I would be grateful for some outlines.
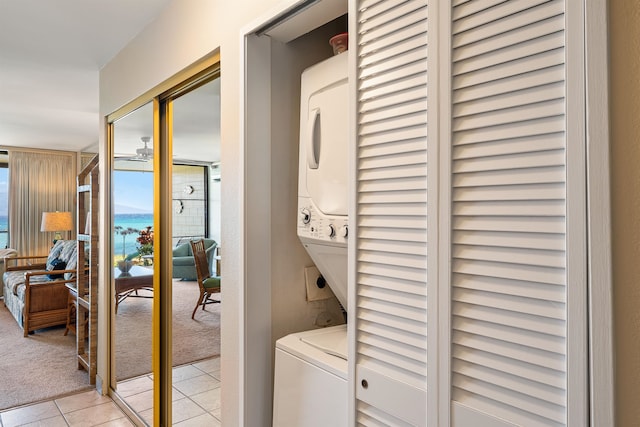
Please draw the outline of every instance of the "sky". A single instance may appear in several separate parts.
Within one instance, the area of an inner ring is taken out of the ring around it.
[[[113,187],[115,214],[130,213],[153,213],[153,173],[149,172],[131,171],[114,171],[113,176]],[[2,179],[1,174],[0,177],[0,186]]]

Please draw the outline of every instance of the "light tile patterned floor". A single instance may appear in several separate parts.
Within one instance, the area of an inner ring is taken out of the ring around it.
[[[30,426],[53,427],[83,426],[121,427],[134,425],[108,396],[100,396],[95,390],[79,394],[9,410],[0,413],[0,427]],[[173,425],[183,427],[220,426],[220,361],[218,357],[201,362],[173,368]],[[118,383],[118,392],[123,398],[149,425],[153,425],[152,394],[153,381],[149,375]]]

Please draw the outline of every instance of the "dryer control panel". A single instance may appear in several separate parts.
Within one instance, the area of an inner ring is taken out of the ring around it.
[[[299,198],[298,209],[297,230],[299,238],[313,239],[331,244],[342,245],[346,246],[348,239],[348,216],[331,216],[321,213],[308,198]]]

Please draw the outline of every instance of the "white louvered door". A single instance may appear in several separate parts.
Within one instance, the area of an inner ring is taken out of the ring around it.
[[[350,312],[350,322],[355,325],[355,364],[356,382],[355,423],[364,426],[392,425],[397,426],[426,425],[426,315],[427,199],[427,88],[427,0],[366,0],[357,2],[356,18],[357,44],[357,127],[356,170],[356,284],[355,313]]]
[[[354,341],[351,363],[355,378],[354,424],[363,426],[412,425],[479,427],[588,425],[585,201],[583,19],[581,2],[565,0],[454,0],[430,4],[427,16],[427,0],[362,0],[352,2],[351,34],[355,33],[357,128],[353,253],[354,287],[350,316]],[[427,288],[438,291],[427,300]],[[427,374],[427,347],[431,359]]]
[[[585,144],[575,129],[584,124],[580,117],[581,101],[570,96],[580,84],[580,73],[572,74],[574,58],[568,51],[569,32],[566,2],[562,0],[456,0],[451,5],[451,232],[450,288],[451,300],[451,426],[545,426],[586,425],[585,312],[571,308],[586,307],[586,253],[584,247],[584,192],[579,181],[583,163],[579,148]],[[567,397],[573,397],[571,409]]]

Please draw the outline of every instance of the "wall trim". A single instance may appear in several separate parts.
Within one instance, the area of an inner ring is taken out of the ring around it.
[[[590,426],[615,425],[615,389],[614,384],[612,278],[610,186],[609,137],[609,99],[608,4],[607,0],[584,0],[585,9],[586,118],[587,182],[588,287],[589,315]]]

